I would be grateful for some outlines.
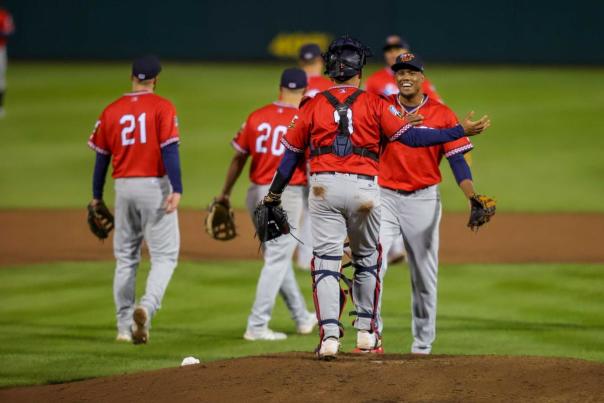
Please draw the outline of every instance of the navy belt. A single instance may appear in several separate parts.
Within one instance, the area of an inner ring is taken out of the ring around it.
[[[381,186],[381,187],[390,191],[392,191],[402,195],[411,195],[417,192],[418,191],[425,189],[428,187],[432,186],[434,185],[432,185],[418,189],[410,191],[403,190],[390,188],[389,187]]]
[[[319,172],[311,173],[311,175],[328,175],[343,174],[354,175],[358,177],[356,178],[364,179],[372,181],[374,181],[376,177],[374,176],[366,175],[362,174],[346,173],[331,171],[321,171],[323,172]]]

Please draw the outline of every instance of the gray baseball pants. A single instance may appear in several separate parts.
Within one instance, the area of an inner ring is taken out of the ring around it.
[[[381,187],[382,209],[382,216],[380,238],[384,253],[387,254],[393,242],[402,235],[404,240],[411,280],[412,292],[412,329],[413,341],[411,351],[415,353],[430,353],[435,336],[436,328],[437,286],[439,238],[439,227],[441,216],[441,204],[438,186],[434,185],[417,191],[403,194]],[[381,277],[383,286],[388,263],[385,258],[382,262]],[[378,315],[380,333],[383,327],[381,315]]]
[[[380,261],[379,242],[380,214],[380,192],[375,180],[365,179],[354,174],[313,174],[310,179],[309,210],[311,215],[314,256],[312,270],[315,306],[321,330],[321,338],[340,337],[339,321],[340,315],[340,292],[339,277],[343,252],[343,243],[348,235],[355,270],[352,291],[357,318],[354,322],[354,327],[359,330],[376,330],[375,315],[380,290],[379,283]]]
[[[160,307],[165,292],[177,264],[180,242],[177,211],[167,215],[162,207],[171,190],[171,186],[167,177],[160,178],[142,177],[140,178],[120,178],[115,180],[115,192],[116,196],[115,213],[114,254],[117,262],[114,279],[114,297],[116,308],[118,332],[126,332],[131,329],[133,312],[135,307],[135,290],[137,269],[141,259],[141,248],[143,240],[146,242],[151,260],[151,267],[147,280],[145,292],[139,303],[147,309],[151,319]]]
[[[292,257],[298,241],[291,235],[286,234],[263,244],[262,249],[264,262],[257,285],[255,300],[248,318],[247,329],[253,332],[266,329],[271,318],[278,292],[282,296],[293,320],[298,324],[304,323],[309,319],[305,301],[294,275]],[[287,213],[289,222],[292,228],[292,233],[296,235],[301,216],[304,186],[288,186],[282,194],[282,206]],[[252,184],[248,190],[246,204],[249,212],[253,220],[253,213],[256,207],[268,192],[270,185],[262,185]]]

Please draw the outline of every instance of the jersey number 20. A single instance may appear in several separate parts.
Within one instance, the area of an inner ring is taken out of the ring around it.
[[[285,149],[281,142],[281,138],[287,131],[287,127],[282,125],[278,125],[273,130],[271,125],[265,122],[259,125],[257,129],[260,134],[259,135],[256,140],[256,153],[268,153],[268,147],[267,143],[272,133],[272,140],[270,146],[270,151],[272,155],[279,156],[283,154]]]
[[[138,123],[140,135],[140,143],[145,144],[147,139],[146,136],[146,113],[143,113],[138,116],[138,119],[135,119],[135,116],[131,114],[123,115],[120,119],[119,123],[124,126],[121,132],[121,136],[122,146],[127,146],[135,144],[135,137],[130,135],[135,131],[136,127],[136,120],[138,120]]]

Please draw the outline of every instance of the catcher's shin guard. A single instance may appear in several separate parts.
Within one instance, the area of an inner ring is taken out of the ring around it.
[[[335,256],[325,255],[319,256],[315,255],[311,261],[311,271],[313,291],[313,299],[316,313],[319,324],[320,345],[322,340],[327,337],[342,337],[344,334],[342,325],[340,321],[341,314],[346,302],[346,295],[339,285],[341,256]],[[326,334],[325,325],[336,325],[338,329],[337,334],[333,334],[333,330]],[[335,298],[338,298],[338,305],[335,304]],[[338,288],[336,294],[334,286]]]
[[[379,331],[376,319],[376,315],[378,307],[381,290],[381,286],[380,275],[382,259],[382,251],[381,246],[379,243],[376,252],[377,254],[376,265],[366,266],[357,263],[353,263],[354,271],[353,284],[351,292],[352,298],[355,305],[355,311],[351,313],[357,317],[352,323],[358,325],[361,319],[369,319],[369,330],[375,333],[379,338]],[[364,261],[371,260],[371,255],[367,256],[354,256]]]

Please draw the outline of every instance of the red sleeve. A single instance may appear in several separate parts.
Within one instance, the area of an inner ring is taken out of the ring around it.
[[[445,156],[447,158],[460,153],[465,153],[473,149],[473,145],[468,137],[463,137],[457,140],[445,143],[442,145]],[[457,118],[453,112],[449,111],[449,115],[446,128],[450,128],[455,126],[459,123]]]
[[[249,147],[251,135],[250,133],[251,129],[250,118],[248,118],[242,125],[240,129],[235,136],[231,142],[232,147],[237,151],[244,154],[250,154],[250,147]]]
[[[107,155],[111,155],[109,144],[107,140],[103,122],[104,112],[96,122],[92,133],[89,138],[88,142],[88,146],[95,151],[99,153]]]
[[[171,103],[167,102],[160,109],[158,117],[158,131],[160,147],[162,148],[170,144],[181,141],[179,137],[178,120],[175,108]]]
[[[309,107],[300,109],[298,114],[294,116],[285,135],[282,139],[282,144],[291,151],[298,153],[304,153],[309,144],[310,134],[310,126]]]
[[[396,140],[406,132],[411,126],[407,122],[402,114],[398,111],[396,107],[384,99],[376,96],[377,108],[376,112],[380,120],[380,125],[382,133],[392,141]]]

